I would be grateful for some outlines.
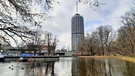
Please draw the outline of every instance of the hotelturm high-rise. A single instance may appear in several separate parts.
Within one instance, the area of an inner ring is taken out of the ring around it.
[[[71,22],[71,43],[72,51],[77,51],[78,49],[79,43],[83,40],[84,36],[84,20],[82,16],[79,14],[77,13],[72,17]]]

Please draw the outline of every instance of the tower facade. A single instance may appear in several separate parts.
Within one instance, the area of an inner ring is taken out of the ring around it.
[[[79,43],[83,40],[84,36],[84,21],[83,17],[79,14],[78,13],[74,15],[71,20],[71,41],[72,51],[77,51],[78,49]]]

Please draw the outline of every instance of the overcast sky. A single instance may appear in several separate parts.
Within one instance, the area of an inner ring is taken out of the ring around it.
[[[120,25],[119,21],[120,17],[124,15],[126,11],[129,11],[132,3],[132,0],[102,0],[105,4],[106,5],[102,5],[99,9],[98,7],[98,12],[94,11],[95,10],[91,8],[93,7],[89,7],[89,6],[82,3],[79,3],[78,6],[79,10],[79,14],[83,16],[84,20],[85,34],[94,31],[98,26],[105,25],[112,25],[112,26],[116,31],[120,26]],[[67,48],[71,48],[71,19],[76,13],[76,0],[57,0],[61,3],[59,4],[55,4],[54,7],[53,11],[50,12],[50,14],[52,17],[52,19],[48,21],[45,21],[43,26],[43,30],[46,31],[52,32],[55,36],[56,34],[59,41],[57,47],[59,49],[64,47]]]
[[[78,13],[83,16],[84,20],[84,24],[85,34],[88,33],[90,33],[95,30],[98,26],[105,25],[112,25],[113,29],[116,30],[121,26],[120,21],[121,15],[122,17],[125,13],[131,9],[129,8],[133,6],[132,0],[99,0],[101,1],[106,4],[99,7],[101,8],[96,9],[99,11],[94,11],[93,7],[91,7],[85,4],[81,3],[78,4],[78,8],[79,12]],[[76,10],[76,1],[78,0],[56,0],[60,3],[58,4],[54,3],[53,11],[51,11],[47,14],[51,16],[52,16],[51,20],[45,20],[42,24],[42,30],[45,31],[52,32],[54,36],[55,35],[56,35],[59,41],[57,47],[57,49],[65,48],[67,49],[71,49],[71,18],[77,13]],[[32,12],[41,12],[44,10],[39,6],[33,5],[32,9],[35,10],[35,9],[37,10]],[[16,43],[11,43],[14,44]]]

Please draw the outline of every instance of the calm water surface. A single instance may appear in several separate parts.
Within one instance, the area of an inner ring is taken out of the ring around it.
[[[45,61],[45,59],[38,59],[37,58],[38,62],[21,62],[11,61],[7,60],[6,62],[2,63],[0,63],[0,76],[135,76],[135,63],[131,63],[131,62],[124,61],[120,59],[108,58],[110,59],[96,58],[81,58],[68,57],[64,58],[59,58],[59,60],[49,61]]]

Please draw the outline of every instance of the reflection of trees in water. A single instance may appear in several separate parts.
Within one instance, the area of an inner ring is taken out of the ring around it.
[[[55,76],[54,71],[54,69],[55,61],[47,61],[45,62],[28,62],[26,65],[26,69],[25,76]]]
[[[100,75],[105,76],[112,76],[112,70],[111,61],[107,60],[109,59],[105,59],[103,60],[99,60],[99,67],[98,65],[99,69],[96,71],[100,71],[100,73],[98,75],[102,74]]]
[[[127,68],[127,72],[125,72],[125,76],[135,76],[135,68],[134,70],[135,66],[134,67],[135,63],[129,62],[126,63]]]
[[[131,64],[128,63],[127,65],[125,61],[124,61],[109,59],[102,59],[86,58],[78,58],[75,60],[73,60],[72,65],[72,76],[124,76],[122,75],[127,76],[127,75],[131,76],[135,76],[135,69],[134,71],[131,69],[133,69],[133,65],[132,67]],[[132,70],[133,71],[131,71],[128,70]],[[126,71],[130,71],[129,72],[128,72]],[[129,67],[126,67],[127,66]]]
[[[71,76],[97,76],[97,71],[96,70],[97,68],[96,67],[95,60],[93,59],[87,60],[89,59],[80,58],[75,61],[77,62],[73,62],[72,66],[73,65],[78,65],[75,67],[73,66],[72,70],[72,74],[74,74]]]
[[[55,76],[54,71],[54,64],[56,63],[52,62],[48,62],[46,66],[45,75],[48,75],[49,72],[51,72],[51,76]]]

